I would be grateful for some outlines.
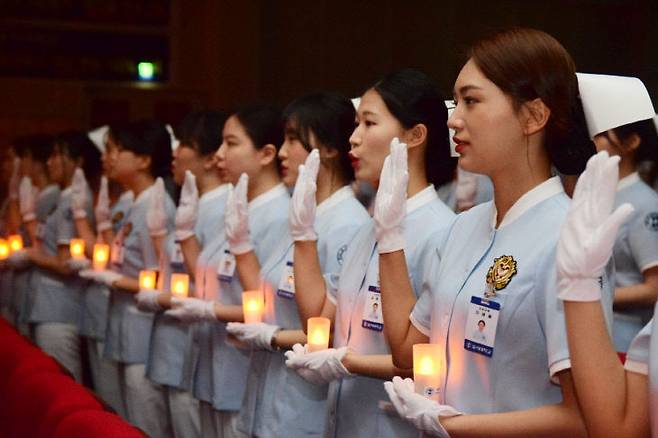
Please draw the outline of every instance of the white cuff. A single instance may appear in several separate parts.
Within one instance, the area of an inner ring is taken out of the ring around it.
[[[413,315],[414,314],[410,314],[409,319],[411,323],[416,329],[429,338],[431,335],[431,330],[427,328],[418,321]]]
[[[589,302],[597,301],[601,300],[601,287],[598,278],[562,278],[558,283],[558,298],[564,301]]]
[[[405,240],[403,234],[401,233],[391,231],[386,233],[380,237],[377,243],[377,249],[379,254],[389,253],[405,249]]]
[[[188,239],[189,238],[193,237],[195,235],[194,231],[188,230],[176,230],[175,233],[175,240],[179,242],[181,242]]]
[[[249,240],[246,241],[233,243],[229,241],[229,245],[231,252],[235,255],[241,255],[249,252],[253,250],[253,246]]]
[[[551,382],[557,385],[561,384],[560,383],[557,374],[562,371],[567,370],[571,368],[570,358],[565,358],[567,359],[560,360],[552,364],[549,368],[549,374]]]
[[[74,209],[73,211],[73,215],[74,219],[85,219],[87,216],[87,214],[85,210],[83,209]]]
[[[97,232],[101,233],[112,228],[112,223],[109,221],[104,221],[97,224]]]
[[[644,375],[649,375],[649,368],[647,363],[630,360],[627,358],[624,364],[624,368],[628,371]]]
[[[32,221],[36,219],[36,214],[32,212],[33,213],[28,213],[22,216],[23,222],[28,222]]]

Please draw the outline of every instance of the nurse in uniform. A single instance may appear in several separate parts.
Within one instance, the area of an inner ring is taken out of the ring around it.
[[[217,147],[221,142],[221,132],[226,116],[219,112],[205,111],[189,114],[175,131],[179,143],[173,154],[172,170],[174,182],[183,186],[175,220],[175,232],[164,238],[164,249],[160,263],[160,270],[162,291],[142,290],[137,296],[138,306],[141,310],[156,312],[150,344],[146,371],[149,379],[167,389],[168,411],[160,415],[170,415],[174,438],[200,437],[199,401],[193,397],[191,382],[195,364],[191,353],[191,341],[190,324],[167,315],[160,311],[170,308],[170,282],[172,273],[185,273],[191,277],[189,290],[197,293],[193,277],[195,256],[190,256],[188,252],[193,251],[197,254],[214,237],[214,233],[223,226],[224,208],[229,186],[222,183],[214,155]]]
[[[201,430],[203,436],[236,437],[246,436],[236,428],[238,415],[246,387],[247,370],[249,366],[249,351],[237,348],[227,341],[226,322],[243,321],[242,304],[242,289],[248,290],[236,268],[236,256],[254,257],[264,261],[287,231],[287,219],[289,204],[289,195],[280,178],[276,151],[284,139],[280,112],[268,106],[258,105],[241,109],[228,118],[222,131],[222,143],[216,154],[218,168],[223,181],[234,184],[228,199],[224,220],[224,226],[214,232],[214,238],[204,247],[196,260],[195,285],[202,292],[195,298],[182,299],[172,298],[172,309],[165,312],[184,321],[202,321],[211,323],[198,325],[194,333],[198,360],[193,381],[194,394],[201,402]]]
[[[620,177],[615,205],[630,203],[635,210],[628,222],[621,227],[613,253],[616,275],[613,334],[615,346],[618,352],[626,352],[632,340],[652,316],[652,311],[658,295],[658,194],[640,178],[637,169],[638,164],[645,161],[658,162],[658,139],[654,122],[655,111],[645,86],[638,78],[578,73],[579,87],[591,136],[598,150],[605,150],[611,155],[620,157],[619,169]]]
[[[282,237],[279,247],[265,260],[261,269],[247,274],[257,279],[262,275],[266,284],[265,291],[266,310],[263,323],[248,324],[230,323],[226,329],[254,350],[250,364],[248,385],[241,412],[241,424],[246,425],[252,436],[319,436],[323,433],[327,390],[326,385],[317,386],[304,380],[295,372],[285,367],[285,357],[281,349],[288,349],[296,343],[306,343],[306,321],[301,322],[295,299],[294,254],[293,240],[317,241],[320,270],[324,273],[339,271],[344,254],[359,227],[368,222],[369,216],[350,188],[353,176],[349,155],[349,138],[353,130],[355,113],[352,103],[345,97],[330,93],[320,93],[305,96],[295,100],[284,110],[285,136],[279,153],[284,184],[291,188],[297,181],[292,203],[318,206],[312,214],[302,217],[294,214],[300,210],[292,208],[290,218],[290,238]]]
[[[494,201],[473,208],[459,216],[435,251],[418,301],[407,277],[403,251],[380,255],[384,316],[390,323],[384,328],[393,352],[394,363],[403,368],[412,367],[412,345],[430,342],[438,345],[442,354],[438,372],[439,386],[428,389],[439,397],[439,404],[413,393],[413,386],[398,378],[385,386],[398,413],[420,429],[441,436],[468,434],[475,436],[545,435],[578,436],[586,435],[575,397],[562,305],[556,299],[555,256],[557,240],[569,203],[558,177],[551,177],[551,165],[562,170],[565,158],[581,154],[571,148],[591,148],[581,126],[574,123],[582,118],[577,113],[577,83],[573,61],[558,41],[543,32],[530,29],[515,29],[497,33],[477,43],[469,52],[469,58],[455,82],[454,95],[457,105],[447,124],[453,129],[463,169],[490,176],[494,184]],[[482,319],[486,322],[483,337],[473,338]],[[612,294],[607,278],[601,273],[604,294]]]
[[[402,187],[398,197],[403,206],[394,212],[401,221],[399,229],[404,228],[404,237],[382,238],[374,222],[370,221],[360,228],[344,255],[342,269],[322,276],[318,264],[317,247],[315,241],[295,241],[295,275],[296,297],[303,321],[312,316],[326,316],[334,321],[332,349],[309,354],[297,345],[288,354],[288,365],[313,382],[331,382],[329,389],[325,436],[338,437],[379,436],[383,437],[416,436],[417,432],[383,407],[386,396],[381,380],[401,372],[393,367],[384,331],[389,321],[381,312],[379,253],[406,248],[412,282],[421,282],[433,247],[431,236],[447,228],[454,219],[454,214],[438,198],[435,188],[451,179],[457,163],[451,157],[446,123],[447,107],[429,77],[415,70],[408,69],[389,74],[363,94],[357,113],[357,123],[350,139],[356,178],[376,184],[382,189],[380,175],[391,171],[384,162],[387,155],[396,153],[408,166],[409,172],[390,184]]]
[[[166,400],[163,389],[145,377],[145,368],[154,314],[140,311],[136,306],[135,295],[139,290],[138,274],[142,270],[158,270],[158,261],[147,223],[147,211],[159,212],[159,227],[165,233],[173,231],[174,204],[166,193],[161,179],[154,179],[168,175],[171,163],[171,139],[164,125],[159,122],[144,120],[111,130],[119,151],[112,171],[117,181],[134,193],[134,200],[124,220],[123,226],[115,238],[112,247],[112,270],[90,272],[88,277],[109,287],[111,291],[108,322],[105,337],[104,356],[119,363],[122,396],[128,420],[152,436],[167,436],[171,434],[168,418],[158,415],[166,409]]]

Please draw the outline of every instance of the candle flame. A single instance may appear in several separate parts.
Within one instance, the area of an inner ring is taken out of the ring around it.
[[[422,357],[419,364],[418,369],[418,373],[424,375],[431,375],[435,373],[435,364],[432,358],[430,357]]]
[[[313,332],[311,336],[310,343],[317,344],[322,344],[326,342],[325,336],[324,335],[320,329],[318,329]]]

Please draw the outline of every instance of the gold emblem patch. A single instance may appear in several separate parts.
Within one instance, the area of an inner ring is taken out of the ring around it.
[[[120,211],[116,213],[115,214],[111,219],[112,223],[116,225],[118,223],[124,218],[124,213],[121,211]]]
[[[494,264],[489,269],[486,276],[487,289],[484,295],[488,297],[495,296],[495,292],[504,288],[508,285],[512,278],[517,272],[517,263],[512,256],[504,255],[494,259]]]

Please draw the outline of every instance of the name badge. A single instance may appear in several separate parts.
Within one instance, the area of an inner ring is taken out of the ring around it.
[[[285,266],[281,277],[278,286],[277,295],[283,298],[290,299],[294,298],[295,294],[295,284],[293,263],[292,261],[288,261]]]
[[[489,357],[493,355],[497,327],[501,306],[499,302],[493,301],[482,297],[472,296],[469,306],[465,330],[464,348],[469,351]]]
[[[379,287],[371,285],[367,289],[362,319],[362,327],[367,329],[382,332],[384,326],[381,305],[381,296]]]
[[[184,268],[184,261],[182,249],[180,244],[177,240],[174,245],[173,252],[170,262],[171,268],[175,270],[179,270]]]
[[[224,250],[224,254],[220,260],[217,271],[217,274],[220,280],[226,282],[231,282],[233,278],[236,266],[235,256],[228,250]]]
[[[118,236],[114,240],[112,244],[111,253],[111,263],[118,266],[122,266],[124,259],[124,253],[123,236]]]

